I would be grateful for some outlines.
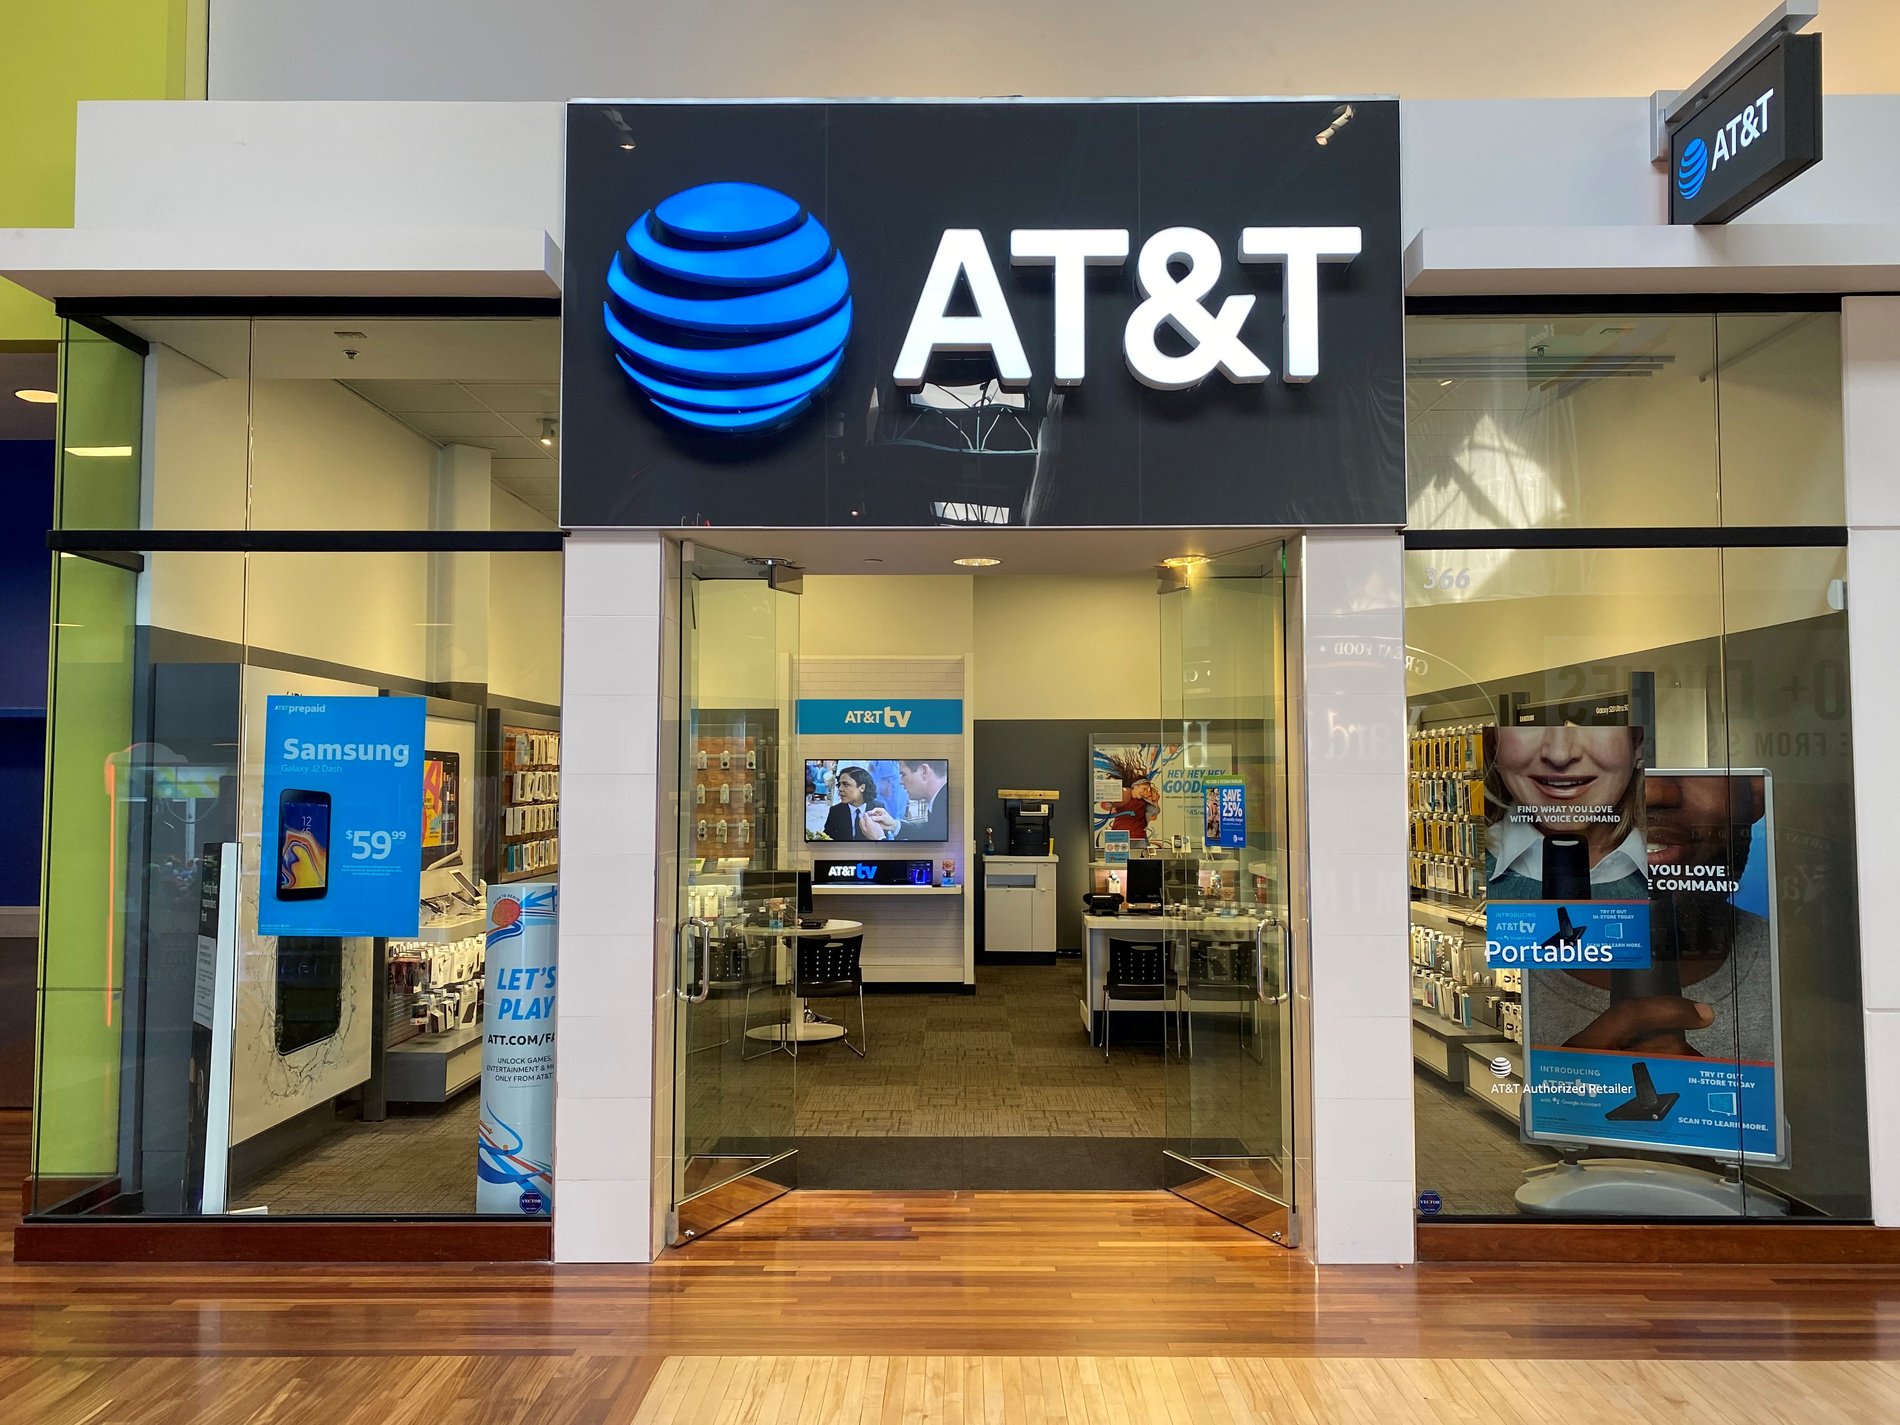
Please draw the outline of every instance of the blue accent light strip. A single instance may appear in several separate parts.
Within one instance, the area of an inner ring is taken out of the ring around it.
[[[807,326],[835,310],[848,296],[849,282],[842,255],[835,255],[827,266],[814,276],[774,289],[735,296],[700,299],[668,295],[641,285],[626,272],[617,253],[608,272],[608,285],[614,296],[636,316],[694,331],[729,334],[775,331]]]
[[[658,402],[717,412],[737,412],[781,403],[814,393],[829,380],[843,359],[842,350],[811,371],[784,381],[736,388],[692,387],[664,382],[643,373],[616,352],[616,359],[626,374]]]
[[[810,397],[806,396],[777,405],[745,413],[716,413],[686,409],[658,400],[653,401],[657,408],[678,419],[703,429],[736,433],[756,430],[777,424],[795,415],[809,403]]]
[[[749,287],[773,286],[806,277],[824,267],[832,250],[829,232],[809,215],[800,227],[780,238],[742,248],[681,248],[664,245],[651,232],[646,213],[627,230],[626,246],[639,261],[670,278],[718,286]]]
[[[610,335],[632,361],[651,369],[691,378],[733,383],[784,378],[806,370],[832,357],[843,347],[851,326],[852,304],[848,299],[834,312],[815,325],[790,334],[740,346],[708,349],[674,348],[635,334],[616,316],[610,304],[603,303],[604,322]]]

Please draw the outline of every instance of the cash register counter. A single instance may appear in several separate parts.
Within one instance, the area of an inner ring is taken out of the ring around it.
[[[1161,941],[1171,947],[1176,975],[1185,975],[1185,959],[1190,938],[1253,941],[1256,951],[1255,964],[1262,966],[1261,998],[1278,993],[1276,986],[1280,961],[1270,933],[1275,923],[1269,918],[1246,915],[1167,915],[1105,916],[1085,915],[1084,992],[1078,1006],[1082,1024],[1093,1040],[1096,1033],[1110,939]],[[1167,1001],[1116,1000],[1116,1013],[1171,1010],[1178,1007]],[[1252,1005],[1241,1002],[1196,1003],[1195,1013],[1246,1013]]]

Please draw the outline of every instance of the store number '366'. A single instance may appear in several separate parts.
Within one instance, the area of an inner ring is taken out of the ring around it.
[[[1464,590],[1469,588],[1471,580],[1469,568],[1455,570],[1428,568],[1425,573],[1424,586],[1427,590],[1438,589],[1449,589]]]

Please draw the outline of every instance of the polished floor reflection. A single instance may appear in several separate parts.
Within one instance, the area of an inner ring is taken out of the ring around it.
[[[1166,1193],[908,1194],[792,1193],[648,1267],[454,1266],[15,1266],[0,1223],[0,1398],[8,1425],[211,1425],[264,1419],[283,1425],[478,1420],[496,1425],[617,1425],[633,1420],[1157,1421],[1614,1422],[1670,1418],[1871,1424],[1900,1418],[1895,1368],[1900,1352],[1900,1268],[1682,1266],[1319,1268]],[[0,1115],[0,1174],[24,1171],[25,1115]]]

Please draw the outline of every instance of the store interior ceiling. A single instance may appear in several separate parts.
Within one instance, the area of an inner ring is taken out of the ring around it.
[[[937,575],[987,577],[1050,575],[1073,577],[1113,577],[1154,573],[1166,559],[1219,556],[1286,538],[1289,531],[1262,527],[1037,528],[944,526],[906,529],[893,538],[886,531],[861,527],[814,529],[703,529],[694,534],[707,547],[757,560],[779,559],[813,575]],[[979,567],[959,566],[953,561],[969,558],[994,559],[997,564]]]
[[[328,317],[269,319],[124,319],[119,324],[149,341],[161,342],[215,373],[235,380],[251,369],[256,380],[333,380],[435,445],[463,444],[491,450],[493,482],[554,523],[558,504],[559,321],[553,318],[485,319],[363,319]]]

